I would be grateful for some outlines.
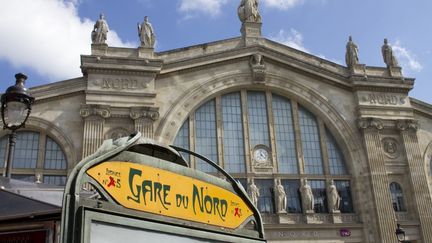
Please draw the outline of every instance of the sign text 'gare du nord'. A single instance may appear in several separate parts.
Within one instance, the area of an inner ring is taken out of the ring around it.
[[[249,217],[253,214],[251,209],[247,206],[241,198],[230,191],[206,182],[164,170],[144,165],[127,162],[119,162],[105,162],[89,169],[87,173],[99,183],[118,203],[127,208],[183,219],[234,229],[238,227]]]

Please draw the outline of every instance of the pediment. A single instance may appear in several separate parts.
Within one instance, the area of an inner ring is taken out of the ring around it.
[[[265,62],[274,65],[307,75],[313,75],[318,79],[336,83],[347,87],[351,86],[349,82],[350,72],[346,67],[278,43],[267,39],[259,39],[259,42],[253,45],[247,46],[242,45],[242,38],[235,38],[226,40],[173,50],[168,52],[157,53],[156,56],[164,60],[164,64],[160,74],[166,74],[197,68],[201,69],[205,66],[230,64],[236,61],[242,60],[248,62],[256,55],[261,56]]]

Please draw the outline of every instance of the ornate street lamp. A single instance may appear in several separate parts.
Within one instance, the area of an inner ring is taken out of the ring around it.
[[[395,232],[395,233],[397,237],[399,242],[405,242],[405,230],[404,232],[403,228],[400,227],[400,224],[397,224],[397,228]]]
[[[14,152],[14,148],[16,141],[16,130],[22,127],[24,127],[25,123],[29,116],[31,111],[31,107],[34,102],[35,98],[31,96],[27,89],[24,86],[25,81],[27,78],[27,76],[21,73],[15,75],[16,80],[16,84],[14,86],[10,86],[6,91],[1,97],[1,112],[2,120],[4,125],[3,129],[7,129],[11,130],[9,137],[9,147],[8,154],[5,167],[4,176],[11,178],[11,164],[13,160]]]

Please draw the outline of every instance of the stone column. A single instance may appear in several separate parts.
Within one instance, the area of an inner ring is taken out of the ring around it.
[[[432,238],[432,200],[429,192],[427,176],[428,176],[424,168],[422,153],[420,149],[417,134],[418,125],[416,120],[399,120],[396,125],[402,135],[404,146],[406,151],[409,173],[409,179],[412,189],[415,208],[417,209],[417,215],[420,222],[420,231],[422,242],[429,242]]]
[[[389,190],[389,182],[385,165],[385,157],[380,137],[380,131],[384,128],[381,120],[373,118],[363,118],[358,121],[359,128],[363,131],[364,140],[370,171],[370,177],[374,198],[372,199],[376,210],[376,229],[375,234],[378,234],[375,238],[376,242],[385,243],[391,243],[398,242],[395,233],[396,226],[395,219],[395,213],[392,204],[391,196]]]
[[[104,127],[105,119],[109,118],[111,114],[110,108],[109,106],[93,105],[82,105],[80,112],[81,117],[83,117],[84,121],[83,145],[83,149],[82,156],[83,158],[88,156],[95,152],[99,148],[103,142],[104,138]]]
[[[150,107],[135,107],[130,109],[130,117],[134,120],[135,126],[135,130],[141,132],[142,136],[149,138],[154,138],[154,129],[153,125],[155,120],[156,121],[159,117],[159,115],[158,108]]]

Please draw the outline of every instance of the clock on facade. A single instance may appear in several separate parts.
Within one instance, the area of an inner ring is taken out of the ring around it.
[[[264,163],[268,161],[269,159],[269,154],[267,150],[263,148],[256,148],[254,152],[254,159],[259,163]]]

